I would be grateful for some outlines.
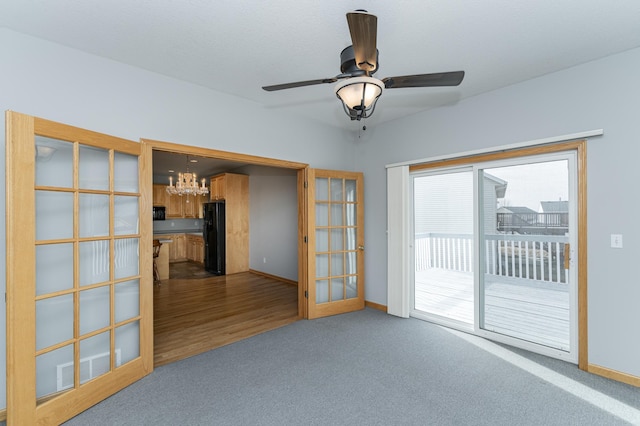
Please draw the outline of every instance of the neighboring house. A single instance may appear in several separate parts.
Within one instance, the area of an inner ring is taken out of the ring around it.
[[[559,235],[563,235],[568,232],[569,224],[569,201],[557,200],[559,201],[541,201],[538,214],[538,222],[540,227],[545,229],[547,234]]]
[[[500,207],[497,212],[497,216],[498,232],[513,232],[523,234],[523,228],[535,226],[538,220],[538,212],[527,207],[521,206],[509,206],[505,207]]]
[[[498,200],[504,198],[508,186],[508,182],[486,172],[483,172],[484,182],[483,181],[484,211],[484,228],[483,232],[486,234],[493,234],[497,232],[498,228],[497,216]]]
[[[541,201],[539,209],[537,212],[527,207],[519,206],[512,207],[512,206],[502,207],[497,211],[498,229],[501,232],[521,234],[544,235],[564,235],[568,230],[568,201]]]
[[[561,200],[557,201],[540,201],[539,213],[568,213],[569,201],[564,201]]]

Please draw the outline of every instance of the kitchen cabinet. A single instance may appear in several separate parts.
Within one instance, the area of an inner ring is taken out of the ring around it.
[[[183,218],[203,218],[203,208],[202,206],[203,202],[206,198],[206,196],[201,195],[191,196],[183,196]]]
[[[226,253],[225,260],[225,266],[226,274],[249,271],[249,176],[235,173],[225,173],[220,175],[213,176],[210,181],[211,200],[225,200],[225,249]]]
[[[175,194],[168,195],[168,199],[166,207],[166,219],[173,218],[183,218],[183,197]]]
[[[186,237],[186,253],[187,259],[196,262],[200,263],[204,263],[204,241],[202,236],[187,234]]]
[[[190,260],[201,263],[204,263],[204,241],[202,236],[182,233],[183,234],[163,234],[161,237],[166,240],[171,240],[172,242],[168,244],[169,248],[168,252],[169,262],[176,262]]]
[[[166,185],[157,184],[153,184],[153,206],[161,206],[166,207],[167,203],[167,199],[169,195],[166,191]]]
[[[210,179],[210,200],[212,201],[221,200],[225,200],[226,194],[226,184],[227,180],[225,176],[233,174],[228,173],[215,176]]]
[[[202,204],[203,196],[183,195],[184,196],[176,195],[170,195],[170,199],[167,207],[166,214],[166,218],[202,218]]]
[[[183,261],[187,259],[186,252],[186,234],[165,234],[164,237],[166,239],[170,239],[173,241],[169,245],[169,262]]]
[[[182,197],[183,199],[183,218],[193,218],[197,217],[197,210],[195,206],[198,196],[186,195]]]

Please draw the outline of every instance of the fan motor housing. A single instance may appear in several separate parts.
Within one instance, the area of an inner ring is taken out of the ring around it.
[[[362,70],[357,67],[355,59],[355,53],[352,44],[343,50],[340,55],[340,59],[341,63],[340,68],[342,74],[362,72]],[[372,75],[378,70],[379,66],[379,52],[380,51],[376,50],[376,69],[370,72],[365,72],[366,75]]]

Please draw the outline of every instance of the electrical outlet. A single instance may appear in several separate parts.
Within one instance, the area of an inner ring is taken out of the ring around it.
[[[175,225],[175,224],[172,220],[170,223],[171,228],[172,227],[176,226]]]
[[[263,263],[266,264],[267,262],[267,258],[265,257],[263,257]]]
[[[621,234],[611,234],[611,248],[623,248],[623,238]]]

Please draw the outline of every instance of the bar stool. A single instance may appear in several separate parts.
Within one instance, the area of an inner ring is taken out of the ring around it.
[[[156,282],[160,283],[160,279],[156,260],[158,258],[162,244],[159,240],[155,239],[153,241],[153,271],[154,283]]]

